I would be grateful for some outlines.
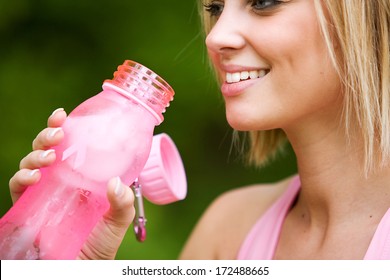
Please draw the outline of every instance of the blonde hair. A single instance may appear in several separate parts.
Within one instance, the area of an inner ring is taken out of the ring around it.
[[[332,0],[314,0],[320,27],[330,56],[343,84],[344,106],[344,123],[348,137],[350,128],[356,121],[363,140],[364,150],[364,165],[366,173],[379,166],[387,164],[390,154],[390,44],[389,40],[390,18],[390,0],[352,0],[348,1]],[[258,166],[262,165],[278,151],[286,141],[286,137],[283,131],[279,129],[265,131],[254,131],[248,132],[248,160]],[[206,34],[212,29],[212,22],[202,9],[201,15]]]
[[[390,49],[389,45],[390,19],[390,0],[363,0],[347,1],[325,0],[315,0],[316,8],[321,29],[332,61],[343,83],[345,129],[348,135],[352,122],[356,121],[363,140],[364,150],[364,165],[366,174],[377,167],[388,165],[390,153]],[[337,57],[335,50],[337,46],[341,53],[341,57]]]

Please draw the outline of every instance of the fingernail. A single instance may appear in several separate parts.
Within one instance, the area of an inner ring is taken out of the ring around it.
[[[55,150],[54,149],[51,149],[47,150],[41,153],[40,156],[41,158],[45,158],[50,154],[55,152]]]
[[[116,183],[115,187],[114,192],[117,197],[121,196],[123,194],[124,190],[123,186],[121,185],[121,181],[119,177],[116,177]]]
[[[60,111],[64,111],[64,108],[59,108],[55,110],[54,110],[51,115],[52,116],[56,114],[56,113]]]
[[[39,172],[39,169],[33,169],[35,170],[31,170],[28,175],[31,177],[32,177],[37,173]]]
[[[62,128],[60,127],[53,129],[49,132],[48,136],[49,138],[53,138],[58,132],[62,130]]]

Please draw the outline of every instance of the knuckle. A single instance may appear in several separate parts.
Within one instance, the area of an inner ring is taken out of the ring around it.
[[[22,169],[26,166],[27,162],[27,157],[29,156],[25,156],[24,159],[23,157],[19,163],[19,169]]]
[[[9,183],[9,189],[11,190],[15,184],[16,177],[15,179],[16,174],[10,178]]]
[[[10,178],[9,183],[9,188],[11,192],[15,188],[23,182],[23,175],[24,169],[20,169],[22,170],[19,170]]]
[[[32,142],[32,149],[35,150],[37,146],[37,140],[38,142],[37,138],[38,137],[34,138],[34,140]]]

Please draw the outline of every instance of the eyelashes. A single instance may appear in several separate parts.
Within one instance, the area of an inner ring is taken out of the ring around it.
[[[265,12],[263,13],[269,12],[276,8],[280,5],[284,3],[284,1],[272,0],[247,0],[248,4],[254,12],[259,13]],[[211,17],[218,17],[222,14],[224,7],[224,1],[212,1],[208,3],[206,3],[203,5],[206,12],[208,12]]]
[[[251,3],[251,7],[255,10],[262,11],[266,10],[270,10],[283,3],[283,1],[271,0],[252,0]]]
[[[205,11],[208,12],[211,17],[217,17],[221,15],[224,7],[224,3],[222,2],[212,1],[212,2],[204,4]]]

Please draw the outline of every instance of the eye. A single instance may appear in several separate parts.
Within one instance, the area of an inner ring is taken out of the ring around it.
[[[204,3],[205,11],[207,11],[210,15],[212,17],[219,17],[222,13],[224,6],[225,5],[221,2],[216,1],[212,1],[212,2],[205,4]]]
[[[256,10],[265,10],[274,8],[278,5],[282,3],[283,3],[283,1],[271,0],[252,0],[251,3],[252,8]]]

